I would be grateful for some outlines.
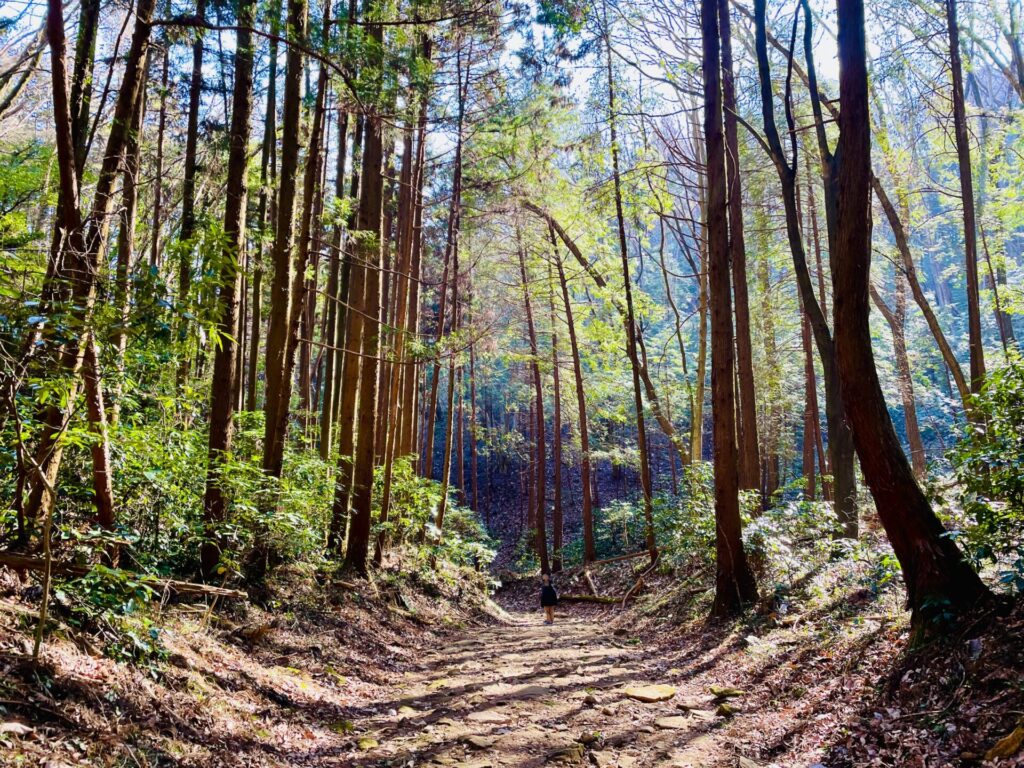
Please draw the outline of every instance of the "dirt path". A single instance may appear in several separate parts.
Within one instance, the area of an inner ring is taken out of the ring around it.
[[[377,705],[377,714],[354,723],[362,751],[353,766],[462,766],[466,768],[497,768],[501,766],[588,765],[646,768],[650,766],[707,767],[737,759],[716,749],[710,733],[716,719],[711,696],[691,696],[679,687],[659,692],[671,698],[647,704],[630,697],[626,690],[676,680],[681,670],[662,670],[656,659],[644,659],[644,650],[591,621],[562,618],[553,626],[544,625],[539,614],[516,614],[510,624],[472,630],[472,635],[424,657],[418,669],[396,682],[394,699]]]

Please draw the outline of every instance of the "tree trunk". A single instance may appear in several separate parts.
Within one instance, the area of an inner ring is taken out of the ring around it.
[[[282,126],[280,182],[272,260],[274,271],[270,294],[270,313],[266,344],[265,367],[264,441],[263,470],[275,479],[281,477],[290,394],[292,362],[289,353],[292,318],[297,313],[293,305],[294,283],[303,279],[302,273],[296,274],[294,251],[294,227],[299,159],[301,147],[301,99],[304,58],[299,46],[287,46]],[[308,11],[307,0],[288,0],[287,30],[301,42],[306,38]]]
[[[202,575],[207,582],[215,577],[221,554],[221,542],[217,527],[226,517],[227,499],[220,475],[232,442],[238,341],[234,337],[239,321],[239,290],[241,283],[240,257],[245,247],[248,162],[248,146],[252,109],[253,75],[253,35],[250,30],[255,21],[255,0],[243,0],[238,5],[239,21],[235,47],[234,70],[224,226],[225,239],[219,277],[219,309],[218,330],[220,338],[215,351],[210,396],[210,421],[207,476],[204,501],[204,521],[207,534],[200,553]]]
[[[138,186],[141,156],[141,136],[146,106],[146,89],[142,88],[132,116],[132,121],[125,153],[122,193],[123,206],[118,234],[114,297],[119,316],[112,339],[117,370],[113,394],[110,422],[114,425],[118,421],[125,374],[125,356],[127,345],[131,300],[129,286],[136,245],[135,238],[138,201]]]
[[[278,42],[271,38],[268,55],[269,67],[265,117],[261,153],[260,190],[258,208],[259,231],[265,234],[268,223],[273,219],[270,202],[272,195],[271,188],[276,177],[276,128],[277,60]],[[253,255],[255,263],[253,271],[251,326],[249,339],[250,351],[250,362],[246,390],[246,410],[255,411],[257,407],[258,364],[262,329],[262,299],[264,268],[262,246],[259,252]],[[270,5],[269,27],[272,33],[276,33],[280,20],[280,0],[274,0]]]
[[[578,341],[568,287],[561,257],[558,251],[553,228],[549,227],[549,233],[559,280],[572,358],[577,406],[577,416],[581,453],[580,458],[583,540],[583,557],[585,566],[597,558],[594,543],[593,518],[592,474],[586,401]]]
[[[968,343],[970,354],[970,391],[976,395],[984,385],[985,367],[980,308],[980,287],[978,274],[977,229],[970,148],[965,105],[964,89],[957,17],[957,0],[944,0],[946,12],[952,84],[951,95],[963,212],[966,271],[965,270],[968,317]]]
[[[539,351],[530,295],[529,281],[525,258],[525,249],[517,232],[517,246],[529,343],[531,355],[530,366],[534,391],[534,443],[536,450],[534,481],[531,493],[535,500],[536,506],[532,512],[535,541],[535,549],[542,573],[550,573],[550,566],[547,548],[546,525],[546,468],[545,423],[542,381],[539,364]]]
[[[644,508],[646,540],[652,563],[657,557],[653,515],[652,480],[646,434],[637,337],[638,329],[633,300],[632,281],[628,256],[619,162],[619,150],[616,123],[616,113],[610,32],[608,25],[606,4],[604,10],[604,41],[606,49],[606,60],[609,130],[615,203],[626,310],[625,314],[627,350],[632,372],[638,450],[640,463],[640,482]]]
[[[552,516],[553,535],[552,572],[561,572],[563,563],[562,555],[563,537],[562,481],[562,427],[560,373],[559,368],[557,318],[555,312],[553,274],[549,263],[548,281],[550,293],[551,346],[553,390],[553,420],[552,424],[553,442],[552,462],[553,466],[553,503]]]
[[[68,203],[61,206],[54,241],[58,246],[55,270],[46,281],[70,286],[70,297],[63,286],[44,285],[43,297],[69,298],[72,303],[72,318],[79,336],[68,339],[58,353],[59,367],[71,382],[65,405],[51,404],[44,409],[42,430],[35,453],[40,475],[33,485],[26,508],[27,518],[48,519],[55,499],[50,490],[55,487],[64,449],[59,437],[67,427],[79,393],[79,376],[84,365],[88,368],[84,380],[89,429],[97,436],[92,451],[95,501],[99,523],[109,528],[113,520],[113,499],[110,485],[109,446],[92,324],[98,275],[105,256],[117,180],[128,139],[132,116],[144,84],[144,71],[148,49],[154,0],[139,0],[132,39],[88,218],[83,221],[79,208],[78,174],[75,166],[71,111],[67,90],[66,49],[62,6],[54,0],[47,7],[47,32],[50,43],[54,118],[60,175],[60,197]]]
[[[787,238],[792,255],[797,282],[805,310],[809,317],[821,360],[825,387],[825,402],[835,499],[835,507],[840,526],[837,535],[856,539],[858,532],[853,446],[849,429],[842,417],[842,397],[836,368],[834,343],[823,308],[815,294],[807,264],[797,205],[797,145],[794,138],[792,148],[794,155],[792,162],[787,159],[775,122],[770,70],[768,55],[764,0],[755,0],[755,43],[759,74],[763,121],[769,152],[779,176],[786,219]],[[823,138],[819,139],[825,183],[826,209],[830,242],[833,238],[833,174],[831,170],[832,157]],[[785,103],[787,120],[791,133],[795,124],[788,91]],[[808,50],[808,73],[815,90],[816,86],[812,56]],[[804,10],[808,21],[805,30],[805,45],[809,47],[810,23],[809,11]],[[820,107],[812,94],[812,102],[820,131]]]
[[[181,250],[178,279],[178,302],[181,307],[185,307],[191,287],[194,252],[190,242],[194,234],[199,115],[203,83],[204,29],[206,0],[196,0],[195,13],[197,24],[192,30],[195,37],[192,47],[192,66],[190,80],[183,176],[181,220],[179,238],[183,245]],[[177,382],[179,390],[184,386],[189,370],[188,350],[182,350],[177,375]],[[180,334],[187,333],[188,321],[182,316]]]
[[[363,297],[365,276],[362,264],[352,257],[356,241],[337,235],[337,243],[346,243],[339,291],[339,310],[344,310],[344,316],[339,319],[339,334],[344,328],[341,366],[337,409],[338,453],[334,495],[332,503],[332,519],[328,543],[330,549],[340,554],[344,543],[352,489],[353,455],[355,444],[355,407],[360,378],[361,357],[359,351],[363,317],[356,309]],[[360,115],[357,119],[353,139],[353,176],[350,188],[357,192],[360,188],[363,139],[368,130],[364,118]],[[349,229],[358,229],[358,210],[349,219]]]
[[[919,281],[909,244],[909,240],[899,215],[877,177],[872,175],[872,186],[890,225],[902,261],[903,273],[906,278],[916,302],[923,315],[957,388],[965,414],[970,416],[973,411],[969,384]]]
[[[739,481],[741,489],[761,489],[759,445],[754,378],[743,220],[741,174],[739,164],[738,122],[731,42],[731,25],[729,11],[729,0],[719,0],[718,8],[721,55],[722,92],[726,151],[729,239],[729,256],[732,267],[733,296],[735,305],[738,416],[737,429],[739,456]]]
[[[871,297],[888,324],[893,338],[893,351],[895,360],[898,384],[903,408],[905,428],[914,474],[918,481],[923,480],[928,472],[924,449],[918,423],[912,375],[906,346],[905,331],[906,295],[903,280],[897,267],[895,274],[895,308],[889,307],[873,285],[869,286]]]
[[[818,412],[816,375],[814,366],[810,323],[801,301],[801,338],[804,360],[805,401],[802,443],[802,467],[805,484],[804,489],[804,500],[814,501],[817,495],[815,465],[815,448],[816,428],[819,417]]]
[[[840,74],[840,101],[837,192],[838,210],[836,248],[833,258],[833,287],[837,360],[845,394],[844,403],[863,471],[884,527],[903,570],[914,627],[920,632],[934,627],[932,620],[950,611],[967,613],[976,610],[988,592],[947,533],[915,481],[891,422],[876,371],[869,324],[869,275],[871,251],[870,195],[871,191],[871,151],[863,0],[837,0]]]
[[[737,448],[735,441],[735,400],[734,396],[732,306],[729,268],[726,175],[722,103],[720,89],[720,55],[717,0],[701,0],[702,64],[704,95],[704,133],[707,157],[707,186],[706,229],[708,250],[712,343],[712,397],[714,421],[714,450],[716,545],[717,558],[715,599],[712,609],[712,616],[728,616],[738,614],[745,605],[757,599],[757,586],[746,559],[742,541],[738,493]]]
[[[380,351],[379,318],[381,303],[380,282],[383,242],[383,119],[376,114],[366,116],[361,176],[362,180],[358,219],[362,236],[357,239],[355,259],[361,263],[363,290],[357,312],[363,316],[360,345],[362,360],[359,376],[359,407],[357,437],[353,461],[351,522],[345,564],[360,573],[366,573],[370,534],[375,450],[375,425],[377,402],[378,355]],[[369,67],[380,66],[382,28],[380,24],[369,23],[366,28],[366,33],[374,45]]]

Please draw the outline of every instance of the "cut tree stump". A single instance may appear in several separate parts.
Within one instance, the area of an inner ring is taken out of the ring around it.
[[[176,595],[189,596],[205,596],[232,599],[247,599],[246,592],[217,586],[165,579],[114,569],[109,569],[115,572],[130,575],[157,592],[169,592]],[[17,570],[46,571],[45,559],[9,553],[0,553],[0,565]],[[80,576],[88,574],[94,566],[82,566],[53,560],[51,564],[51,573],[58,574]]]

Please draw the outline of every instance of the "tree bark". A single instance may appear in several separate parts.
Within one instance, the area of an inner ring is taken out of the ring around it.
[[[378,396],[377,385],[380,344],[379,316],[381,304],[380,282],[383,242],[383,120],[378,114],[366,115],[361,177],[362,181],[358,218],[362,236],[357,239],[356,259],[361,263],[363,290],[358,312],[363,316],[360,345],[362,360],[359,376],[359,403],[358,426],[353,465],[351,522],[345,564],[359,573],[366,573],[370,534],[375,450],[375,424]],[[380,66],[382,28],[380,24],[369,23],[365,32],[374,44],[369,67]]]
[[[954,133],[958,162],[963,216],[966,271],[965,270],[968,315],[968,343],[970,355],[970,389],[973,394],[980,392],[985,380],[985,367],[981,320],[977,246],[977,228],[969,138],[967,126],[963,78],[957,17],[957,0],[944,0],[950,52],[950,65],[952,84],[951,98],[953,107]]]
[[[563,564],[562,552],[563,540],[562,478],[562,430],[561,395],[558,344],[557,318],[555,312],[553,275],[550,262],[548,280],[550,295],[551,347],[553,391],[553,419],[552,423],[553,445],[552,463],[553,467],[553,500],[552,517],[553,535],[552,568],[553,572],[561,572]]]
[[[865,477],[883,525],[903,570],[914,627],[920,632],[933,628],[932,620],[947,612],[966,613],[976,610],[989,593],[947,533],[918,486],[892,426],[875,367],[869,324],[869,276],[871,249],[870,195],[871,191],[871,151],[863,0],[837,0],[840,77],[840,100],[837,191],[837,236],[832,268],[837,361],[845,393],[844,403]]]
[[[549,227],[549,235],[561,290],[572,359],[577,405],[577,422],[580,435],[580,460],[584,564],[590,564],[596,557],[594,541],[593,518],[592,474],[585,390],[578,340],[566,277],[561,257],[558,251],[553,227]]]
[[[282,126],[280,182],[272,259],[274,271],[270,294],[270,313],[266,344],[265,366],[266,372],[263,470],[270,476],[280,478],[282,470],[291,385],[292,360],[289,353],[292,319],[296,314],[293,297],[295,282],[303,280],[303,274],[296,274],[294,250],[294,227],[299,159],[301,147],[301,99],[304,58],[299,46],[287,46]],[[308,12],[307,0],[288,0],[287,28],[289,36],[301,41],[306,39]]]
[[[729,238],[729,256],[732,267],[732,274],[735,322],[738,415],[737,430],[739,445],[739,481],[741,489],[760,489],[762,485],[760,474],[761,467],[755,393],[743,219],[741,174],[739,164],[738,124],[731,41],[730,0],[718,0],[719,28],[721,47],[722,92],[726,151]]]
[[[543,388],[539,364],[539,354],[537,336],[534,322],[524,247],[517,232],[517,246],[531,358],[529,363],[534,391],[534,415],[533,426],[536,455],[534,479],[531,495],[536,505],[532,512],[535,549],[542,573],[550,573],[550,566],[547,548],[546,523],[546,456]]]
[[[231,124],[228,137],[229,143],[224,229],[225,239],[219,277],[219,309],[218,330],[220,338],[215,351],[210,396],[210,425],[208,445],[208,464],[204,503],[205,540],[201,548],[200,559],[202,575],[207,582],[215,577],[223,545],[216,527],[226,518],[227,506],[226,490],[221,481],[221,472],[232,445],[238,341],[235,336],[239,321],[239,291],[241,284],[241,255],[245,247],[248,162],[248,146],[252,109],[253,75],[253,37],[251,28],[255,21],[255,0],[242,0],[238,6],[239,22],[235,45]]]
[[[704,94],[704,133],[707,157],[707,187],[706,228],[708,249],[712,342],[712,398],[714,413],[714,452],[716,543],[716,588],[712,616],[733,616],[757,598],[757,587],[743,548],[739,508],[734,393],[732,307],[729,268],[725,152],[720,77],[721,68],[717,0],[701,0],[702,66]]]
[[[869,285],[871,298],[889,325],[893,340],[893,350],[903,410],[905,428],[914,474],[918,481],[923,480],[927,473],[927,464],[918,422],[913,382],[906,345],[905,329],[906,298],[904,285],[898,268],[895,274],[895,308],[889,307],[873,285]]]

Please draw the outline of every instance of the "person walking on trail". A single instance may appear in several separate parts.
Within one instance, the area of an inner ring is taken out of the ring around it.
[[[542,574],[542,584],[540,597],[541,603],[545,613],[545,624],[550,625],[554,623],[554,607],[558,602],[558,596],[554,587],[551,582],[551,576],[547,573]]]

